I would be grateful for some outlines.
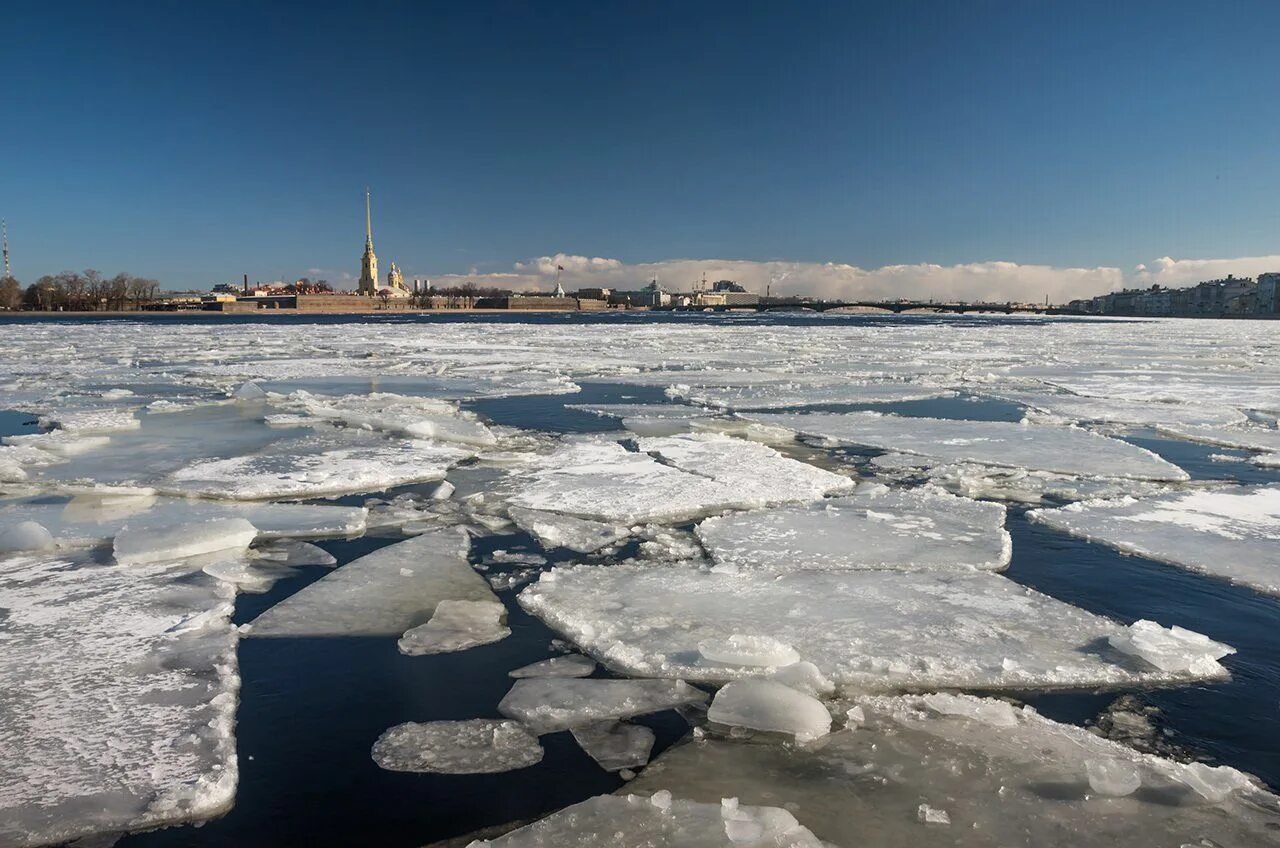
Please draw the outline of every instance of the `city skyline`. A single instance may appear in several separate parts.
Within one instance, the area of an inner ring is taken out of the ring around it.
[[[1280,21],[1280,9],[1246,4],[1206,15],[1195,4],[1049,9],[985,3],[967,10],[810,7],[795,15],[761,7],[660,5],[641,11],[573,4],[538,9],[503,4],[478,11],[387,6],[379,27],[342,8],[299,12],[242,9],[184,17],[124,6],[109,26],[110,52],[86,5],[51,14],[25,8],[14,13],[7,114],[22,130],[0,140],[0,213],[8,220],[15,275],[24,282],[69,268],[125,269],[182,289],[241,278],[321,277],[352,289],[359,271],[359,195],[368,183],[380,201],[380,244],[410,279],[466,279],[518,289],[545,286],[548,266],[564,265],[566,285],[634,285],[656,276],[676,286],[705,274],[833,296],[890,294],[1062,300],[1131,285],[1188,283],[1231,273],[1245,277],[1280,267],[1280,215],[1267,200],[1280,168],[1270,151],[1280,127],[1260,35]],[[55,28],[70,58],[52,68],[38,62],[36,48]],[[339,33],[373,47],[354,56],[312,52]],[[87,131],[43,137],[40,122],[70,120]],[[1216,41],[1243,45],[1230,61],[1198,46]]]

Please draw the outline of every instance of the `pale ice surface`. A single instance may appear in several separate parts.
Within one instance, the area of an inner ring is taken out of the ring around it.
[[[160,527],[136,528],[126,525],[114,536],[113,553],[117,562],[123,564],[139,564],[167,561],[215,553],[243,554],[257,536],[257,529],[244,518],[216,518],[201,522]]]
[[[1130,401],[1113,398],[1084,397],[1070,394],[1008,390],[995,392],[997,396],[1039,411],[1046,419],[1079,423],[1116,423],[1158,427],[1171,426],[1217,426],[1239,424],[1248,420],[1239,410],[1221,404],[1167,403],[1156,401]]]
[[[261,502],[249,504],[163,497],[152,495],[108,495],[83,494],[71,497],[0,499],[0,531],[22,521],[33,520],[48,528],[58,545],[64,547],[94,546],[109,541],[126,525],[132,528],[160,528],[202,523],[218,519],[242,519],[252,523],[261,539],[300,537],[308,538],[358,536],[365,531],[367,510],[361,507]]]
[[[507,674],[513,678],[532,678],[536,677],[557,678],[578,678],[590,676],[596,670],[596,662],[590,658],[575,654],[552,657],[551,658],[533,663],[511,671]]]
[[[590,553],[627,538],[630,534],[629,528],[625,526],[589,520],[556,513],[512,507],[509,511],[510,518],[523,530],[534,536],[544,548],[565,548],[580,553]]]
[[[607,566],[578,565],[553,569],[519,595],[519,603],[613,670],[636,676],[722,681],[763,675],[762,668],[708,661],[698,646],[737,634],[768,637],[791,646],[838,687],[879,691],[938,687],[986,689],[1109,687],[1225,677],[1226,670],[1214,663],[1188,670],[1163,670],[1112,648],[1107,638],[1128,632],[1125,627],[994,575],[980,572],[806,571],[775,575],[720,574],[685,565],[632,563]]]
[[[716,693],[708,710],[707,717],[711,722],[762,731],[789,734],[799,742],[810,742],[830,733],[831,716],[822,702],[812,696],[772,680],[736,680],[727,684]]]
[[[1022,468],[1075,475],[1178,482],[1188,479],[1187,473],[1147,450],[1074,427],[997,422],[903,417],[865,412],[844,413],[778,414],[749,414],[749,420],[793,430],[798,433],[835,442],[932,457],[948,462],[967,461],[1002,467]]]
[[[672,798],[670,792],[655,792],[651,798],[634,795],[600,796],[581,802],[496,839],[471,842],[468,848],[599,848],[606,845],[612,848],[823,848],[823,844],[786,810],[778,807],[738,805],[736,798],[700,803]]]
[[[428,621],[442,600],[498,601],[489,585],[466,561],[467,538],[454,529],[433,531],[380,549],[342,566],[260,614],[249,627],[249,635],[259,637],[400,636],[406,631]]]
[[[679,706],[704,703],[708,697],[704,692],[679,680],[633,680],[546,678],[519,678],[498,706],[499,713],[519,720],[541,735],[607,719],[620,719],[669,709]]]
[[[699,643],[697,647],[700,656],[711,663],[740,666],[774,667],[791,665],[800,661],[800,655],[792,646],[767,636],[734,633],[722,639],[709,639]]]
[[[955,695],[957,703],[940,712],[928,702],[938,696],[861,698],[856,705],[863,719],[856,728],[837,731],[808,747],[706,738],[669,748],[627,786],[628,793],[667,790],[680,796],[711,803],[724,796],[737,796],[743,804],[788,804],[799,823],[834,846],[900,845],[972,848],[1056,846],[1162,848],[1170,846],[1251,846],[1273,844],[1280,821],[1280,800],[1243,774],[1230,768],[1181,763],[1142,753],[1079,728],[1047,720],[1029,708],[1015,708],[1002,701]],[[947,813],[951,826],[930,826],[920,818],[920,806]],[[983,719],[994,713],[1002,717],[998,722]],[[1140,785],[1130,791],[1135,776]]]
[[[37,522],[29,520],[22,520],[0,527],[0,554],[19,552],[36,552],[52,549],[55,545],[55,540],[47,528]]]
[[[203,574],[166,565],[101,565],[85,555],[46,554],[14,557],[0,562],[0,645],[0,838],[0,845],[19,846],[59,843],[91,835],[205,819],[225,811],[232,802],[238,781],[233,728],[239,682],[235,650],[236,636],[230,620],[234,590]]]
[[[739,386],[702,386],[676,385],[666,391],[669,395],[687,400],[693,403],[733,410],[752,410],[808,406],[828,404],[866,404],[911,401],[954,396],[955,392],[942,388],[900,382],[827,384],[803,383],[770,383],[763,385]]]
[[[862,484],[853,495],[810,504],[734,514],[706,519],[695,528],[699,539],[715,561],[717,570],[780,573],[809,569],[838,571],[874,568],[1002,570],[1009,563],[1013,543],[1004,527],[1005,509],[1000,505],[953,496],[937,489],[893,490],[881,485]]]
[[[1237,583],[1268,594],[1280,595],[1280,486],[1227,486],[1218,488],[1177,492],[1150,498],[1082,502],[1055,509],[1030,511],[1029,518],[1091,541],[1101,542],[1117,549]]]
[[[815,500],[834,494],[852,490],[855,483],[849,478],[784,456],[766,445],[717,434],[689,434],[666,437],[644,438],[639,439],[639,449],[686,472],[709,478],[729,486],[752,504],[768,504]]]
[[[1280,429],[1257,426],[1244,427],[1176,426],[1167,426],[1159,428],[1164,432],[1183,439],[1228,447],[1267,452],[1280,452]]]
[[[506,772],[531,766],[541,761],[544,752],[536,736],[514,721],[485,719],[459,721],[410,722],[394,726],[383,733],[374,744],[371,753],[374,760],[381,768],[393,771],[448,774],[474,774]]]
[[[606,721],[572,727],[571,732],[578,745],[603,769],[611,772],[640,768],[648,762],[656,737],[653,731],[644,726],[622,722]]]
[[[1118,650],[1138,657],[1163,671],[1213,675],[1218,659],[1236,652],[1231,647],[1215,641],[1202,634],[1176,626],[1165,628],[1149,620],[1141,620],[1131,625],[1127,632],[1112,635],[1108,639],[1109,643]]]
[[[566,408],[573,409],[601,416],[623,419],[670,420],[687,420],[708,417],[719,413],[715,410],[710,410],[704,407],[682,404],[655,404],[619,403],[617,404],[566,404]]]
[[[473,415],[460,411],[456,404],[445,401],[380,392],[364,395],[320,396],[301,391],[285,396],[271,395],[273,406],[319,421],[384,432],[406,438],[451,442],[482,447],[494,446],[497,441],[493,433]]]
[[[510,635],[511,631],[505,624],[506,610],[501,601],[444,599],[438,603],[430,621],[406,631],[398,642],[400,653],[413,656],[453,652],[499,641]]]

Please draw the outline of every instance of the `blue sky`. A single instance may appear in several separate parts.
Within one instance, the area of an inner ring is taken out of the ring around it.
[[[1274,58],[1280,3],[825,3],[704,2],[382,3],[354,4],[16,4],[6,8],[0,66],[0,214],[9,219],[16,274],[27,283],[43,273],[87,267],[155,276],[174,288],[222,280],[358,274],[365,184],[373,189],[377,252],[412,276],[522,273],[537,256],[601,257],[627,269],[693,272],[678,259],[792,263],[797,281],[814,262],[868,269],[1006,264],[1054,269],[1117,269],[1126,281],[1159,257],[1223,261],[1280,255],[1280,72]]]

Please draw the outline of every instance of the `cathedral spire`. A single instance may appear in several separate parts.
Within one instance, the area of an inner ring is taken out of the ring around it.
[[[368,188],[366,188],[366,244],[368,249],[372,249],[371,213],[370,204],[370,193]]]

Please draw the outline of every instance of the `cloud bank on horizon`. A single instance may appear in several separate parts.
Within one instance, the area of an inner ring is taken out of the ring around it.
[[[515,290],[549,290],[559,269],[565,289],[597,287],[625,290],[637,290],[656,278],[667,291],[689,291],[704,275],[709,282],[729,278],[753,292],[784,296],[803,295],[831,299],[920,299],[1004,302],[1064,302],[1129,287],[1180,286],[1229,275],[1252,276],[1268,271],[1280,271],[1280,255],[1227,259],[1176,259],[1165,257],[1139,265],[1128,273],[1117,267],[1065,267],[997,261],[943,265],[927,263],[895,265],[866,269],[850,264],[771,260],[679,259],[629,264],[616,259],[559,253],[515,263],[511,272],[427,275],[437,289],[465,283]]]

